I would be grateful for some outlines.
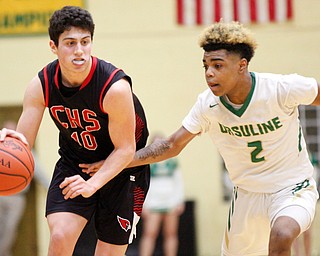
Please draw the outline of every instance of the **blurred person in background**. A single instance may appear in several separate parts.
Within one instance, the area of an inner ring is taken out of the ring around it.
[[[312,236],[312,227],[311,227],[307,230],[296,239],[293,244],[293,255],[296,256],[311,256],[312,248],[312,242],[311,244]]]
[[[163,247],[164,255],[169,256],[176,256],[178,252],[178,247],[179,243],[178,232],[180,216],[184,211],[184,189],[182,176],[177,158],[173,158],[161,162],[155,163],[151,165],[151,170],[150,187],[144,204],[142,213],[143,227],[142,236],[140,242],[140,256],[148,256],[155,255],[156,242],[162,226]],[[160,134],[155,134],[152,141],[162,138],[164,137]]]

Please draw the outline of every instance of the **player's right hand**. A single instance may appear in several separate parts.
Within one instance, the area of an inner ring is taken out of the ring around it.
[[[28,142],[27,141],[27,140],[23,134],[11,129],[3,128],[4,129],[0,130],[0,142],[2,142],[6,139],[4,138],[8,136],[11,137],[13,137],[20,140],[21,141],[26,145],[29,146]]]

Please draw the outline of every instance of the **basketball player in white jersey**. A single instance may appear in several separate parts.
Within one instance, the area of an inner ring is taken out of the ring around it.
[[[315,214],[315,208],[318,195],[313,175],[313,167],[309,159],[298,116],[298,105],[320,105],[319,87],[315,79],[300,76],[295,74],[285,75],[249,72],[248,67],[257,45],[250,32],[237,22],[227,23],[219,22],[212,25],[204,30],[198,43],[204,50],[203,61],[208,89],[200,94],[197,101],[176,132],[167,138],[153,143],[137,152],[131,166],[158,162],[178,155],[185,146],[199,134],[208,133],[224,160],[231,179],[235,187],[223,241],[221,254],[229,256],[258,255],[290,255],[292,243],[299,235],[310,227]],[[97,165],[83,165],[84,171],[94,173]]]

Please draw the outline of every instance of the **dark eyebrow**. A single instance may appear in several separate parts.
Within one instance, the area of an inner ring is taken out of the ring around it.
[[[76,39],[71,37],[67,37],[65,38],[61,41],[70,40],[76,40]],[[91,36],[89,35],[87,36],[86,36],[82,38],[81,39],[81,40],[89,38],[91,38]]]
[[[220,58],[212,58],[211,57],[210,62],[215,61],[224,61],[224,59]],[[202,63],[206,62],[204,58],[202,61],[204,62]]]

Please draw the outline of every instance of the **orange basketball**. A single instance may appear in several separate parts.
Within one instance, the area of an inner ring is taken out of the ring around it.
[[[19,140],[12,137],[6,137],[4,141],[0,143],[0,196],[4,196],[11,195],[15,194],[21,191],[29,185],[33,177],[34,173],[34,161],[33,156],[30,150],[24,143]]]

